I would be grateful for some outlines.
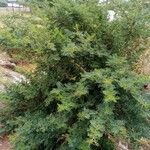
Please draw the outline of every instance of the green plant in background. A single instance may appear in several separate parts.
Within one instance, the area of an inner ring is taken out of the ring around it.
[[[7,0],[0,0],[0,7],[7,7]]]
[[[108,3],[99,3],[95,0],[86,1],[82,0],[56,0],[54,1],[32,1],[30,5],[34,2],[33,13],[31,16],[24,16],[17,15],[9,17],[4,20],[7,27],[1,33],[0,39],[2,44],[10,48],[22,50],[26,57],[32,56],[38,65],[36,72],[29,77],[29,81],[14,86],[7,91],[10,102],[10,107],[2,121],[7,125],[7,129],[13,133],[12,140],[16,150],[35,150],[39,149],[50,150],[111,150],[115,149],[115,145],[113,141],[119,140],[128,140],[134,148],[142,136],[148,138],[150,134],[148,119],[150,106],[148,99],[144,97],[143,85],[148,82],[147,77],[138,74],[133,71],[132,64],[137,60],[144,47],[140,43],[140,39],[147,38],[145,23],[147,17],[140,0],[120,1],[111,1]],[[115,13],[115,18],[110,22],[108,15],[108,10],[113,10]]]

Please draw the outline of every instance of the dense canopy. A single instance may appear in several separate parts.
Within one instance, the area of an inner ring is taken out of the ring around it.
[[[4,19],[6,26],[5,30],[1,31],[0,41],[8,50],[21,50],[24,56],[29,60],[37,64],[37,68],[35,72],[28,76],[28,81],[14,86],[8,90],[8,97],[10,101],[10,109],[5,117],[3,121],[7,121],[8,130],[15,133],[12,138],[16,150],[82,150],[113,150],[118,139],[128,141],[133,147],[137,146],[138,141],[143,137],[148,138],[149,132],[148,118],[150,106],[143,89],[143,85],[148,82],[147,77],[138,74],[133,70],[133,65],[137,60],[143,49],[142,41],[147,38],[147,30],[145,26],[147,18],[145,10],[142,1],[136,0],[123,1],[123,0],[99,3],[97,0],[44,0],[42,1],[34,0],[27,3],[32,9],[32,15],[18,15],[16,14]],[[110,20],[108,13],[110,10],[114,12],[114,19]]]

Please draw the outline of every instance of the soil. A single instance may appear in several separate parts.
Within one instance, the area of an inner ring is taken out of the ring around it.
[[[2,137],[0,137],[0,150],[11,150],[12,149],[10,143],[9,142],[9,138],[6,136]]]

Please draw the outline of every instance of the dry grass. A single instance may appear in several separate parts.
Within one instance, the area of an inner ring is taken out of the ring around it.
[[[36,70],[37,66],[36,64],[25,62],[19,62],[16,67],[15,69],[17,72],[24,73],[24,72],[27,73],[32,73]]]
[[[147,41],[146,41],[144,46],[146,47],[145,51],[144,52],[140,57],[138,61],[135,65],[136,66],[134,66],[136,71],[141,74],[143,74],[150,75],[150,38],[148,38]]]

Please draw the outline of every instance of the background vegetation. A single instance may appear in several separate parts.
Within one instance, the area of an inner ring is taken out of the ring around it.
[[[0,7],[7,7],[7,0],[0,0]]]

